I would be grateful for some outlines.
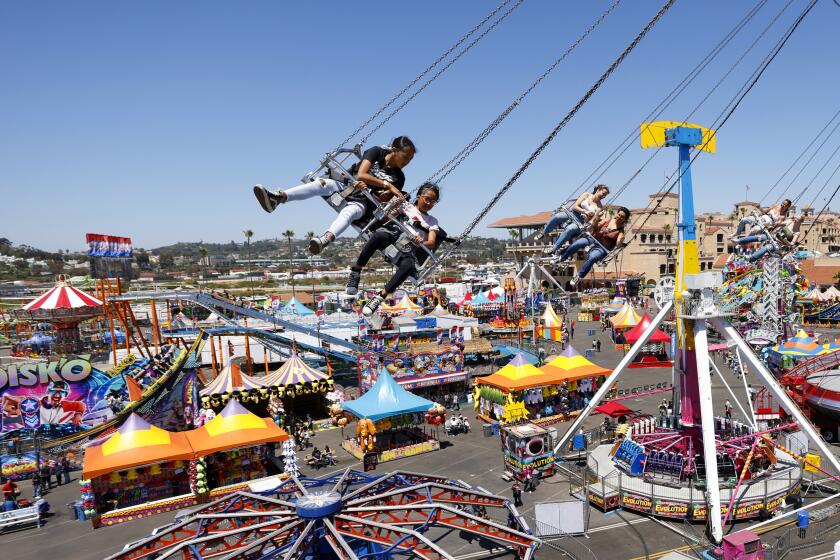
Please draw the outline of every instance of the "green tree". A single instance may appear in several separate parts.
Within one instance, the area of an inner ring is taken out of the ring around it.
[[[285,230],[282,235],[287,239],[289,251],[289,263],[290,277],[292,289],[293,297],[296,297],[295,288],[294,273],[292,240],[295,234],[294,230]]]
[[[208,254],[209,252],[207,248],[202,245],[199,250],[201,257],[202,275],[206,283],[207,277],[206,273],[209,262]]]
[[[253,281],[251,275],[251,260],[250,241],[254,234],[252,230],[247,229],[243,231],[246,239],[247,269],[249,284],[252,298],[254,296]]]
[[[511,240],[515,242],[519,237],[519,233],[518,230],[514,229],[508,229],[509,237],[510,235]]]
[[[310,261],[309,266],[309,273],[311,277],[312,289],[312,296],[314,301],[315,295],[315,277],[311,253],[308,261]],[[315,237],[315,233],[312,231],[306,232],[306,237],[307,241],[311,241]]]

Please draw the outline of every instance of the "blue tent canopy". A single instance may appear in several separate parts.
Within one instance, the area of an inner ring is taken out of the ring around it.
[[[279,314],[284,314],[301,315],[301,316],[314,314],[315,312],[305,306],[301,303],[293,296],[290,300],[279,309]]]
[[[374,421],[384,418],[405,414],[419,412],[425,412],[431,409],[435,403],[411,393],[398,384],[383,367],[376,382],[371,389],[359,398],[342,403],[342,408],[359,418],[367,418]]]

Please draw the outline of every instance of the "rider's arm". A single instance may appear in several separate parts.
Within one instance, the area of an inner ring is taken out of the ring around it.
[[[572,206],[572,210],[579,213],[583,215],[589,216],[590,212],[583,208],[581,204],[589,198],[590,193],[586,192],[578,197]]]
[[[369,171],[372,165],[371,161],[364,159],[360,164],[357,176],[357,180],[362,182],[369,187],[377,187],[381,189],[389,191],[396,196],[403,197],[402,191],[392,184],[376,177],[370,174]]]
[[[434,249],[436,244],[437,236],[437,230],[431,228],[428,233],[428,239],[422,244],[430,249]]]

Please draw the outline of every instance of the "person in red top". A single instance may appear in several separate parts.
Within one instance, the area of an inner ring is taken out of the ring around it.
[[[16,497],[18,493],[18,486],[13,480],[5,480],[2,489],[4,503],[3,508],[4,511],[11,511],[17,508]]]
[[[578,252],[591,245],[587,259],[571,281],[571,286],[575,287],[589,272],[596,263],[606,258],[608,252],[622,245],[624,238],[624,229],[630,217],[630,210],[624,207],[619,207],[613,216],[608,216],[597,223],[591,237],[587,235],[583,235],[569,245],[561,254],[561,262],[568,260]],[[593,236],[598,243],[594,243]]]

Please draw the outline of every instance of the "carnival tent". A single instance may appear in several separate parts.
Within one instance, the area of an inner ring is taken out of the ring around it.
[[[472,298],[471,304],[473,307],[478,306],[485,305],[489,305],[494,303],[494,301],[491,301],[485,292],[481,291],[479,294]]]
[[[419,305],[411,301],[408,294],[404,294],[402,298],[393,306],[382,305],[381,310],[391,313],[420,312],[423,308]]]
[[[640,317],[626,300],[622,307],[615,316],[610,319],[610,321],[614,328],[631,328],[637,325],[640,321]]]
[[[625,303],[624,298],[616,297],[609,303],[601,308],[602,313],[618,313],[623,307]]]
[[[292,351],[291,355],[281,367],[267,376],[259,380],[264,387],[279,386],[285,386],[300,383],[310,383],[328,379],[330,374],[322,372],[307,365],[304,360],[299,357],[296,351]]]
[[[231,393],[236,390],[249,389],[258,389],[264,387],[263,380],[255,378],[241,372],[238,364],[230,363],[222,369],[218,376],[199,392],[203,396]]]
[[[823,296],[833,301],[839,299],[840,299],[840,291],[834,286],[832,286],[823,292]]]
[[[380,372],[377,380],[373,387],[357,399],[346,401],[341,404],[342,409],[347,411],[359,418],[366,418],[374,421],[389,417],[405,414],[429,411],[435,403],[411,393],[398,384],[384,367]]]
[[[169,461],[190,459],[193,454],[193,450],[184,432],[170,432],[159,428],[148,423],[133,412],[113,435],[102,443],[85,449],[84,455],[83,478],[88,479],[137,466]]]
[[[594,409],[593,413],[602,413],[614,418],[629,414],[633,412],[633,410],[621,403],[616,401],[609,401],[600,405]]]
[[[774,346],[771,350],[779,354],[797,357],[802,357],[815,356],[821,353],[823,349],[818,343],[803,330],[800,329],[797,334],[780,345]]]
[[[509,363],[493,374],[483,377],[477,378],[477,383],[480,384],[492,385],[507,392],[523,390],[529,388],[543,386],[547,384],[545,381],[546,377],[541,370],[532,365],[521,353],[515,356]]]
[[[541,318],[541,323],[538,327],[539,335],[543,338],[547,340],[562,341],[562,321],[556,313],[549,302]]]
[[[434,316],[442,316],[449,315],[449,313],[446,309],[442,308],[439,304],[432,311],[427,314],[427,315]]]
[[[288,440],[288,434],[280,428],[269,418],[261,418],[245,409],[238,401],[231,399],[220,413],[201,427],[185,432],[188,441],[196,457],[202,457],[220,451],[244,447],[271,442],[280,442]]]
[[[625,339],[627,343],[632,344],[642,337],[643,333],[650,325],[652,321],[646,311],[637,325],[625,333]],[[648,343],[669,343],[672,337],[657,328],[648,339]]]
[[[558,356],[538,369],[543,374],[544,384],[556,384],[566,381],[572,381],[587,378],[609,375],[612,371],[597,365],[578,353],[572,346],[569,346]]]
[[[467,292],[464,297],[457,305],[460,307],[472,303],[472,294],[469,292]]]
[[[304,305],[293,296],[290,300],[283,305],[278,311],[279,314],[294,315],[298,315],[302,316],[313,315],[315,312]]]

